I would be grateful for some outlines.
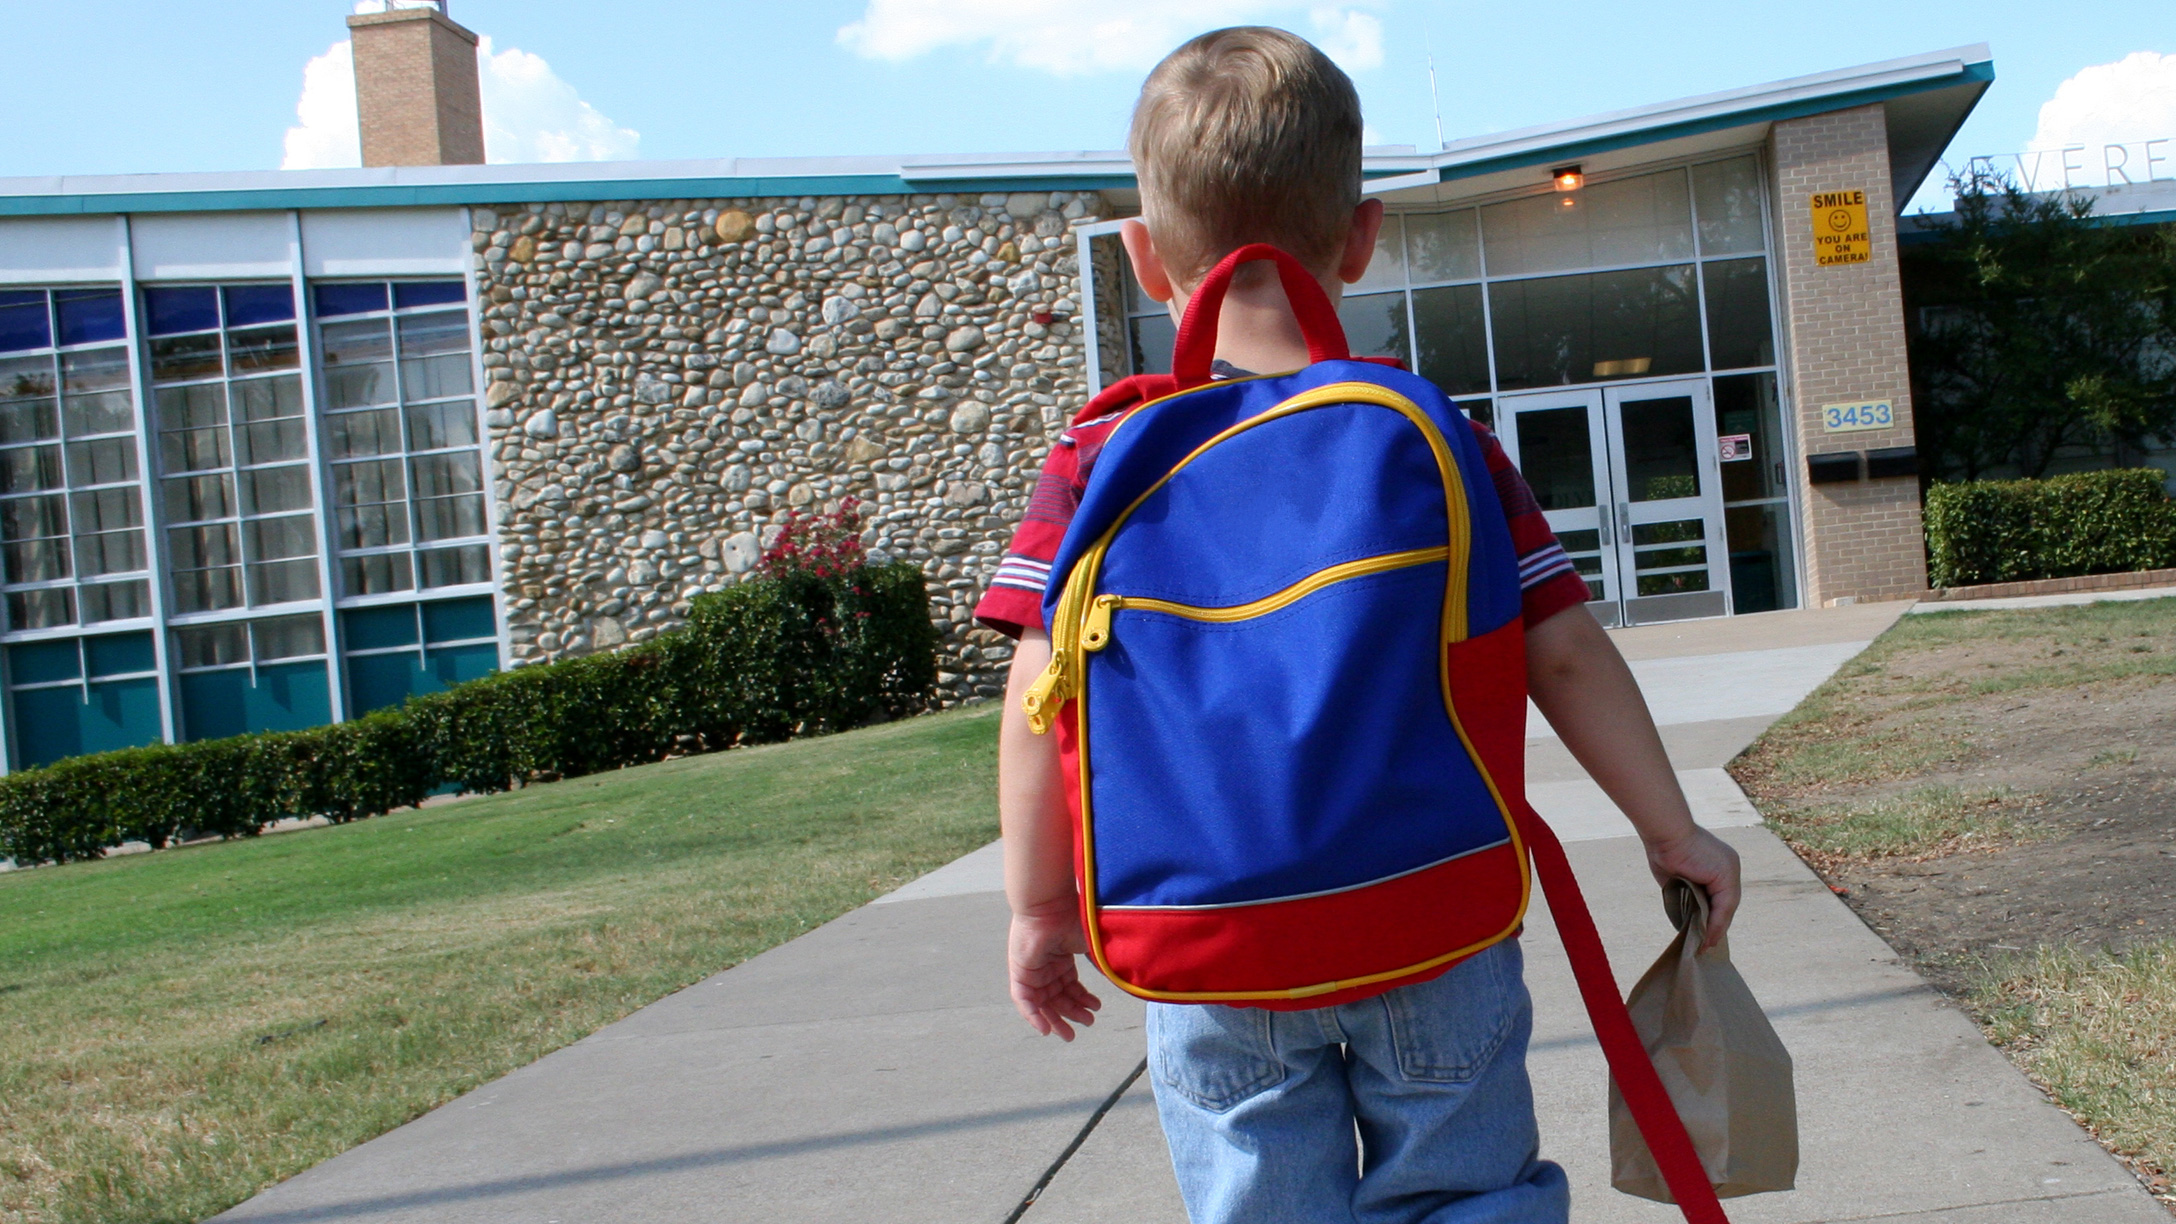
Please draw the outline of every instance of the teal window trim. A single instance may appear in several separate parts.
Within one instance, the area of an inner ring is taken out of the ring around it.
[[[347,686],[353,715],[398,705],[409,697],[423,695],[500,670],[505,664],[497,629],[496,602],[487,596],[469,596],[343,610],[343,616],[367,615],[377,622],[373,635],[405,635],[407,640],[376,646],[346,648],[343,652],[342,680]],[[482,616],[485,620],[472,627],[482,632],[432,637],[433,620],[443,629],[448,619]],[[411,619],[405,632],[386,619],[394,607],[408,611]],[[343,638],[351,642],[356,635],[351,627],[343,626]],[[488,650],[489,666],[479,668],[483,650]]]
[[[241,657],[218,663],[181,664],[186,655],[178,641],[173,653],[177,661],[175,685],[181,709],[181,737],[187,741],[256,732],[296,730],[332,722],[332,667],[322,630],[322,617],[314,612],[245,619],[233,618],[176,627],[177,635],[194,630],[240,629],[244,634]],[[316,628],[314,648],[286,653],[273,637],[274,629]],[[220,703],[207,709],[204,702]]]
[[[45,681],[14,682],[12,661],[7,689],[10,766],[15,769],[36,767],[84,753],[160,743],[163,739],[163,716],[156,702],[163,682],[155,666],[149,669],[131,667],[98,674],[92,673],[89,643],[103,639],[141,638],[145,652],[154,653],[150,630],[137,629],[120,633],[95,634],[27,643],[9,643],[8,650],[64,644],[74,647],[76,676]],[[46,715],[64,719],[72,711],[74,724],[55,724],[22,715],[18,703],[26,698],[39,705]],[[64,689],[69,695],[58,709],[51,702]],[[103,721],[91,712],[94,705],[110,718]],[[152,704],[145,708],[141,701],[148,692]],[[119,721],[109,720],[118,709]]]

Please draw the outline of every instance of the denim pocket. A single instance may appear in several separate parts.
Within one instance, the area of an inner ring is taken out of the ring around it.
[[[1287,1071],[1275,1051],[1271,1030],[1271,1013],[1262,1009],[1209,1005],[1149,1004],[1147,1026],[1151,1063],[1159,1086],[1173,1090],[1198,1107],[1221,1113],[1283,1082]]]
[[[1516,938],[1504,940],[1430,981],[1399,988],[1382,995],[1400,1074],[1410,1083],[1465,1084],[1475,1079],[1500,1050],[1521,1015],[1529,1006],[1522,979],[1523,957]]]

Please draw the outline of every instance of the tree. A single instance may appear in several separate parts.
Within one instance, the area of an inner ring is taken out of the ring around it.
[[[2117,224],[2093,215],[2093,198],[2082,193],[2027,194],[2008,178],[1978,168],[1950,180],[1956,196],[1954,219],[1934,226],[1935,239],[1906,250],[1905,263],[1916,426],[1923,470],[1929,477],[1974,479],[2001,468],[2040,478],[2065,446],[2113,447],[2120,465],[2157,441],[2176,437],[2176,228]]]

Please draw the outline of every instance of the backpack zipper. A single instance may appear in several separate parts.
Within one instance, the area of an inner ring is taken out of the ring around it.
[[[1077,647],[1084,652],[1098,652],[1111,642],[1113,613],[1122,609],[1161,613],[1199,622],[1232,623],[1265,616],[1329,586],[1367,575],[1447,560],[1449,552],[1447,545],[1379,555],[1328,567],[1270,595],[1242,604],[1218,607],[1191,605],[1153,598],[1107,594],[1096,597],[1087,610]]]
[[[1107,536],[1078,560],[1074,573],[1062,591],[1052,619],[1051,636],[1052,655],[1046,668],[1023,696],[1023,707],[1034,734],[1048,733],[1062,705],[1077,695],[1081,668],[1075,664],[1081,652],[1083,605],[1094,586],[1109,540]]]

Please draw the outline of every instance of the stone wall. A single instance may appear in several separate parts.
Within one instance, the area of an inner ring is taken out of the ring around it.
[[[947,701],[998,694],[1009,645],[970,623],[970,610],[1026,505],[1039,459],[1086,389],[1073,223],[1099,219],[1105,207],[1092,192],[609,202],[535,205],[473,214],[500,567],[517,666],[642,640],[682,621],[693,596],[740,580],[789,511],[821,512],[852,496],[868,509],[866,542],[879,558],[912,558],[927,571],[946,649],[940,675]]]

